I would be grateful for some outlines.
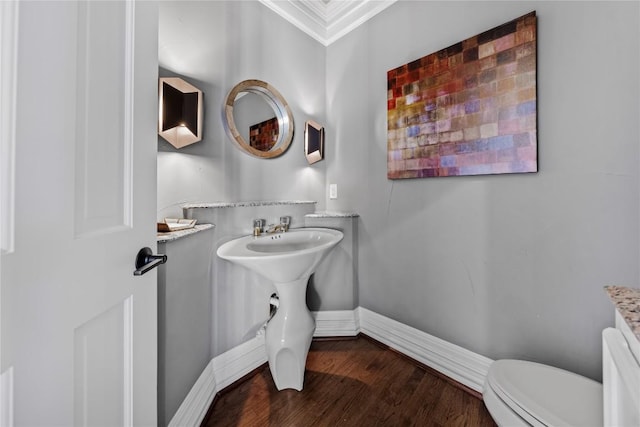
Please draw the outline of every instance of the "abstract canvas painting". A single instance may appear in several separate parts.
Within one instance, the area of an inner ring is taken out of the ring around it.
[[[387,117],[388,128],[387,159],[388,179],[537,172],[537,93],[536,89],[537,55],[537,26],[535,11],[526,15],[387,72],[388,86]]]

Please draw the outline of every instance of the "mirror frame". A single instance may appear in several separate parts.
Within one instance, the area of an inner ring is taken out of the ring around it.
[[[294,128],[293,114],[288,104],[281,94],[272,85],[260,80],[253,79],[242,81],[231,89],[224,102],[223,121],[227,134],[241,150],[255,157],[262,158],[273,158],[282,155],[289,147],[293,140]],[[235,98],[242,92],[247,92],[260,95],[271,107],[274,111],[278,120],[279,130],[278,139],[274,146],[274,148],[268,151],[262,151],[250,146],[237,129],[233,115]]]

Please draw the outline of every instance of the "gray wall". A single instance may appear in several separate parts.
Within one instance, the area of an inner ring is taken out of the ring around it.
[[[311,216],[305,218],[305,227],[315,227],[328,228],[342,231],[344,235],[342,241],[328,253],[326,257],[318,266],[308,282],[306,303],[309,309],[315,311],[353,310],[359,306],[358,291],[358,239],[357,228],[359,217],[315,217]]]
[[[178,152],[159,142],[158,217],[181,214],[177,205],[185,201],[296,199],[318,200],[320,209],[356,211],[359,215],[359,303],[364,307],[491,358],[523,358],[552,364],[600,379],[602,329],[613,322],[613,310],[601,287],[606,284],[638,285],[639,234],[638,223],[639,14],[637,2],[436,2],[400,1],[326,49],[256,2],[160,2],[160,65],[203,85],[206,107],[205,140]],[[538,11],[539,174],[529,174],[388,181],[386,177],[386,71],[532,11]],[[292,105],[298,130],[293,146],[282,158],[267,161],[254,159],[236,150],[225,136],[220,120],[221,100],[235,83],[246,78],[260,78],[273,84]],[[327,125],[327,160],[308,168],[302,155],[302,124],[309,117]],[[325,183],[339,184],[339,199],[326,200]]]
[[[339,183],[340,199],[327,201],[327,209],[352,209],[360,214],[359,305],[491,358],[522,358],[551,364],[596,378],[601,378],[601,330],[613,323],[613,309],[602,288],[606,283],[638,286],[638,216],[639,20],[638,2],[401,2],[392,6],[327,49],[328,142],[327,181]],[[532,11],[538,11],[538,109],[539,170],[538,174],[439,178],[391,181],[386,179],[386,71]]]
[[[212,318],[211,259],[213,255],[213,228],[175,240],[158,244],[158,253],[166,254],[169,262],[158,267],[158,426],[168,425],[179,407],[213,356],[211,352],[211,340]]]
[[[325,47],[282,19],[265,6],[253,1],[161,1],[160,5],[159,62],[162,76],[180,76],[204,91],[205,117],[202,141],[178,150],[159,137],[158,152],[158,218],[182,216],[180,205],[186,202],[194,202],[301,199],[318,201],[320,207],[324,207],[325,175],[326,161],[309,166],[304,156],[304,121],[311,119],[325,124]],[[285,97],[293,112],[296,128],[293,144],[285,154],[275,159],[265,160],[253,158],[237,149],[225,133],[221,118],[224,99],[233,86],[245,79],[261,79],[271,84]]]

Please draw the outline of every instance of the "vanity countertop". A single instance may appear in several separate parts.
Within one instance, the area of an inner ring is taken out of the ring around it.
[[[640,341],[640,289],[620,286],[605,286],[605,289],[616,308],[638,340]]]
[[[169,232],[157,232],[157,243],[165,243],[179,239],[211,228],[216,227],[212,224],[197,224],[192,228]]]
[[[352,212],[328,211],[319,211],[321,212],[316,212],[304,215],[309,218],[350,218],[359,217],[359,214]]]
[[[182,205],[182,209],[205,208],[220,208],[243,207],[268,206],[275,205],[309,204],[315,204],[318,202],[312,201],[292,200],[294,201],[256,201],[234,202],[213,202],[193,203],[189,203]]]

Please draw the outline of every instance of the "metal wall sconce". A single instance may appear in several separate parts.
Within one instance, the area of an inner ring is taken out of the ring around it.
[[[181,148],[202,140],[203,92],[180,78],[159,78],[159,119],[158,132],[160,136],[177,148]]]
[[[324,128],[316,122],[310,120],[305,122],[305,155],[308,162],[310,164],[316,163],[324,158]]]

